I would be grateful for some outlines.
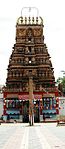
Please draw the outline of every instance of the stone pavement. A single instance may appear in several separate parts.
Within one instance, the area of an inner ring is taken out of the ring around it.
[[[0,127],[0,149],[52,149],[50,148],[55,149],[65,149],[65,126],[63,126],[57,127],[57,124],[55,123],[50,123],[52,124],[46,123],[42,123],[34,124],[34,126],[29,126],[29,124],[17,123],[11,124],[13,123],[9,124],[4,123],[6,124],[1,124]],[[63,132],[63,136],[62,138],[62,134]]]

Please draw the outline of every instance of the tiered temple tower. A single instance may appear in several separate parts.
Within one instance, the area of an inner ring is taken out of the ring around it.
[[[26,102],[29,101],[29,78],[32,77],[33,83],[33,93],[34,97],[32,97],[36,100],[35,103],[37,110],[37,117],[39,122],[40,117],[39,119],[40,113],[42,116],[42,112],[44,107],[42,100],[42,98],[45,94],[50,97],[52,97],[53,94],[53,99],[54,99],[55,96],[58,96],[58,91],[56,90],[55,83],[54,71],[52,65],[52,64],[48,50],[46,45],[44,42],[44,32],[43,27],[44,27],[43,23],[43,19],[40,17],[22,17],[22,16],[18,18],[16,24],[16,41],[13,48],[12,53],[9,59],[9,63],[7,71],[8,73],[7,72],[6,86],[4,92],[4,99],[5,97],[4,104],[4,115],[8,115],[11,119],[12,117],[16,118],[18,114],[18,118],[20,118],[20,116],[22,120],[22,115],[24,115],[24,121],[26,121],[27,114],[29,106],[30,105]],[[57,104],[53,102],[55,101],[50,99],[47,105],[47,101],[45,104],[47,108],[47,109],[51,107],[52,110],[52,104]],[[40,109],[39,106],[39,100],[40,102]],[[23,107],[26,107],[27,104],[27,109]],[[24,103],[22,102],[27,101]],[[48,95],[49,93],[50,95],[50,96]],[[26,109],[25,111],[23,110]],[[36,119],[36,114],[35,117]]]
[[[6,88],[10,91],[15,91],[28,92],[28,87],[29,77],[32,76],[33,78],[33,90],[36,91],[43,91],[47,88],[48,89],[49,87],[54,88],[55,86],[55,82],[54,73],[52,65],[46,44],[44,43],[43,26],[43,21],[41,17],[36,17],[35,20],[33,16],[33,18],[27,18],[19,17],[16,24],[16,42],[14,45],[12,53],[9,60],[8,71],[6,83]]]

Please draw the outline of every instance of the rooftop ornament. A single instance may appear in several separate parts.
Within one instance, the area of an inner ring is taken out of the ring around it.
[[[34,7],[23,7],[21,12],[21,16],[17,19],[17,24],[19,25],[23,24],[22,25],[26,24],[24,25],[28,24],[32,24],[30,25],[35,24],[43,25],[43,21],[42,17],[39,16],[39,13],[38,8]]]

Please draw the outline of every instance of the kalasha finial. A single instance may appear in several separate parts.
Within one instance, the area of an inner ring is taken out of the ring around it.
[[[32,24],[34,24],[34,17],[32,17]]]
[[[23,24],[23,17],[22,16],[17,19],[17,24]]]
[[[29,25],[31,22],[31,18],[29,16]]]
[[[36,17],[36,24],[38,24],[38,17]]]
[[[27,17],[25,17],[25,24],[27,24]]]
[[[42,26],[43,24],[43,20],[41,16],[40,18]]]
[[[23,23],[23,17],[21,17],[21,23]]]

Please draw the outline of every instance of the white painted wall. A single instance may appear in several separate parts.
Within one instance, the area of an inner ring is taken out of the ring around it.
[[[59,100],[59,115],[65,115],[65,97],[60,97]]]

